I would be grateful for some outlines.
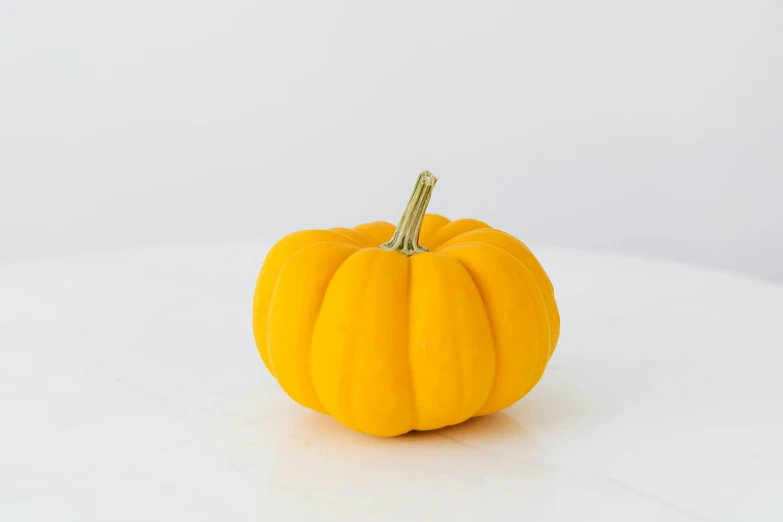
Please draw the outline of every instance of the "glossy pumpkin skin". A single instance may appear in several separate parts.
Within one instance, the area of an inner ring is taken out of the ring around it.
[[[410,255],[379,247],[390,239],[396,228],[388,222],[375,222],[355,227],[302,231],[284,237],[268,253],[259,276],[254,297],[253,324],[257,348],[267,367],[288,395],[304,406],[330,415],[353,430],[380,436],[394,436],[413,430],[429,430],[459,423],[471,417],[489,414],[510,406],[528,393],[540,378],[559,338],[560,320],[551,282],[540,264],[525,245],[512,236],[471,218],[451,221],[439,215],[426,214],[421,223],[420,244],[430,250]]]

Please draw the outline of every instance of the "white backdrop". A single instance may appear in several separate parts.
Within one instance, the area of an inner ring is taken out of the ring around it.
[[[783,3],[778,0],[718,1],[710,0],[499,2],[269,2],[256,0],[103,2],[39,0],[4,0],[0,5],[0,260],[138,245],[244,239],[272,240],[297,228],[351,225],[380,218],[396,222],[419,170],[431,169],[440,179],[430,210],[452,217],[477,217],[533,243],[606,248],[709,264],[783,281]]]

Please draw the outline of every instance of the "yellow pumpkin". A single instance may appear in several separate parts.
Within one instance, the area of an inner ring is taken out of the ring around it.
[[[558,340],[560,321],[552,286],[541,264],[521,241],[474,218],[451,221],[440,215],[425,214],[436,180],[428,171],[421,174],[398,227],[382,221],[346,228],[300,231],[284,237],[268,251],[257,282],[253,308],[254,333],[259,355],[285,392],[297,402],[316,411],[329,414],[351,429],[379,436],[394,436],[413,430],[432,430],[504,409],[522,398],[539,380]]]

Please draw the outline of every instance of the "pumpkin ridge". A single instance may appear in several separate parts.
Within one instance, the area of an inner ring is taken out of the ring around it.
[[[266,314],[263,334],[266,359],[262,355],[262,360],[272,376],[275,376],[270,357],[268,343],[266,338],[268,329],[271,299],[282,269],[288,261],[304,249],[317,244],[326,243],[339,243],[346,244],[357,247],[361,249],[366,247],[349,237],[332,230],[322,229],[310,229],[290,234],[281,239],[279,242],[271,247],[267,255],[284,240],[295,235],[311,232],[332,232],[343,237],[348,241],[326,240],[319,240],[304,244],[289,254],[276,268],[276,272],[272,289],[269,294],[265,303],[266,309]],[[258,285],[264,270],[266,263],[266,258],[256,283],[256,292],[258,289]],[[255,320],[253,320],[253,327],[254,339],[257,336],[256,331]],[[254,291],[253,302],[254,302],[253,311],[255,317],[255,307],[256,296]]]
[[[482,221],[471,218],[462,218],[451,221],[439,229],[439,233],[448,226],[453,225],[458,225],[464,223],[468,223],[471,227],[474,225],[479,225],[449,237],[443,238],[439,238],[436,233],[432,239],[439,239],[439,241],[434,242],[429,248],[436,250],[446,243],[463,234],[477,230],[488,229],[493,229],[490,225]]]
[[[452,246],[470,243],[495,246],[517,258],[533,275],[544,298],[550,323],[550,359],[554,352],[559,339],[560,327],[560,317],[553,286],[551,280],[540,262],[530,248],[523,242],[508,232],[497,229],[474,229],[458,235],[440,245],[436,251],[441,251]],[[496,242],[495,238],[502,238],[513,244],[522,252],[527,254],[521,258],[518,253],[504,245]]]
[[[491,396],[494,389],[498,372],[498,366],[500,358],[498,355],[497,346],[495,340],[495,333],[494,324],[491,315],[488,313],[484,296],[470,271],[461,260],[453,256],[450,256],[458,262],[460,266],[464,269],[480,298],[482,307],[485,311],[490,331],[490,336],[492,344],[491,348],[495,356],[495,366],[492,376],[492,380],[488,390],[487,396],[482,404],[467,418],[472,418],[476,413],[482,409]],[[467,401],[463,395],[463,403]]]
[[[554,288],[548,275],[534,254],[525,243],[505,231],[498,230],[491,233],[499,233],[509,237],[522,246],[531,255],[531,264],[527,263],[499,245],[477,241],[477,243],[498,248],[512,255],[533,277],[536,287],[541,294],[545,304],[544,311],[546,318],[549,332],[548,351],[547,362],[551,357],[555,350],[556,345],[559,338],[559,311],[554,296]],[[553,314],[556,314],[557,318],[558,328],[556,333],[552,326]],[[551,310],[544,293],[551,294],[552,305]],[[537,272],[542,276],[544,284],[546,282],[546,288],[543,287]],[[534,262],[536,266],[530,268]]]
[[[536,301],[533,292],[536,291],[540,294],[542,306],[533,306],[534,312],[537,318],[536,325],[539,335],[539,340],[536,352],[538,356],[536,367],[536,378],[518,400],[528,394],[541,378],[551,355],[553,348],[551,343],[552,331],[548,309],[543,294],[543,290],[531,270],[518,258],[506,250],[499,246],[487,243],[477,241],[470,243],[460,243],[460,245],[471,245],[478,246],[485,249],[494,249],[502,252],[507,255],[524,271],[529,273],[533,284],[528,283],[528,279],[523,276],[524,287],[528,297]],[[542,337],[546,337],[546,342],[542,342]],[[541,350],[543,345],[546,350]],[[545,327],[542,331],[542,323]]]
[[[443,217],[448,220],[433,230],[427,232],[432,238],[436,237],[437,233],[443,228],[453,221],[447,219],[445,216],[440,216]],[[422,245],[433,251],[436,250],[428,245],[424,245],[422,241]],[[426,218],[426,213],[425,216]]]
[[[392,230],[392,235],[395,228],[393,224],[383,221],[376,221],[374,222],[363,223],[352,227],[352,229],[365,234],[371,238],[373,242],[373,246],[379,246],[384,243],[390,240],[391,236],[379,238],[372,234],[366,231],[363,227],[378,226],[389,226]]]
[[[335,273],[340,269],[342,262],[331,276],[318,305],[318,309],[315,315],[313,326],[308,345],[308,352],[307,356],[308,362],[308,370],[310,377],[310,381],[316,397],[322,409],[330,416],[334,417],[331,411],[327,408],[319,395],[317,387],[313,378],[313,366],[312,361],[313,343],[313,339],[315,332],[315,327],[318,322],[321,312],[326,294],[328,290]]]
[[[412,292],[411,288],[412,272],[413,268],[412,263],[408,259],[408,268],[406,288],[408,293],[407,300],[406,327],[406,343],[407,361],[409,372],[410,385],[412,391],[411,396],[412,400],[411,409],[411,430],[416,429],[417,423],[417,416],[416,391],[413,367],[411,353],[411,340],[410,327],[411,323],[410,318]]]
[[[505,231],[498,229],[491,228],[487,229],[475,229],[464,232],[455,236],[442,244],[441,247],[452,241],[457,241],[463,236],[480,232],[484,233],[488,232],[494,234],[505,236],[517,243],[526,251],[528,252],[535,261],[538,261],[532,250],[522,241],[513,235]],[[554,288],[548,275],[539,262],[538,263],[541,270],[537,270],[543,277],[547,284],[549,291],[554,295]],[[486,243],[479,238],[472,242],[483,244],[490,244],[499,248],[513,255],[513,253],[499,245],[496,245],[492,243]],[[529,269],[530,269],[527,264],[523,263]]]
[[[357,427],[357,430],[364,433],[368,433],[367,429],[360,426],[359,421],[358,423],[354,411],[354,402],[352,399],[351,386],[352,382],[348,379],[345,379],[344,388],[346,389],[343,392],[347,398],[347,415],[350,423]],[[352,350],[351,356],[347,357],[347,361],[349,362],[347,375],[353,375],[354,371],[356,358],[355,356],[356,344],[355,340],[356,336],[356,328],[352,328],[351,332],[349,345]],[[368,286],[362,286],[361,298],[356,300],[353,304],[354,307],[367,301],[367,296],[370,290]],[[366,273],[374,273],[377,260],[373,258],[371,268],[366,269]]]
[[[321,311],[326,293],[331,282],[335,274],[346,260],[362,249],[362,247],[351,245],[349,245],[358,249],[349,255],[341,262],[337,266],[329,276],[326,286],[321,294],[318,302],[317,309],[312,325],[309,342],[307,344],[307,354],[305,359],[307,362],[307,371],[312,389],[321,412],[325,412],[331,416],[332,415],[324,405],[318,394],[312,375],[312,365],[311,361],[312,347],[312,341],[315,330],[315,326]],[[337,241],[325,241],[312,244],[299,250],[288,259],[283,265],[278,275],[278,280],[283,271],[285,265],[297,255],[307,248],[326,243],[331,243],[335,245],[342,245],[347,244]],[[270,363],[274,362],[270,351]]]
[[[334,232],[352,240],[356,242],[359,247],[366,248],[370,248],[375,246],[374,244],[375,240],[368,234],[360,230],[356,230],[352,228],[337,227],[328,229],[328,230]],[[355,238],[348,234],[348,232],[353,233],[360,234],[363,238],[364,243],[360,243],[358,239]]]
[[[325,297],[330,288],[335,275],[347,261],[364,250],[364,247],[360,247],[357,251],[348,256],[337,268],[332,274],[324,292],[318,307],[318,311],[315,317],[314,324],[309,345],[309,352],[308,357],[310,360],[309,368],[310,372],[310,378],[317,398],[323,408],[331,417],[336,418],[334,414],[330,411],[321,398],[319,392],[312,375],[313,367],[312,363],[313,339],[321,314]],[[350,402],[350,381],[346,378],[340,394],[348,398],[345,419],[345,424],[353,429],[357,431],[364,431],[359,428],[353,417],[352,408]],[[349,375],[353,373],[353,365],[354,357],[347,357],[346,360],[350,365],[346,372]],[[353,338],[355,337],[355,330],[352,330],[350,335],[351,341],[347,345],[354,346]],[[348,388],[347,394],[345,388]]]
[[[441,230],[441,229],[453,221],[447,221],[447,222],[442,224],[435,229],[431,231],[434,235],[435,234]]]
[[[539,331],[539,335],[546,335],[546,343],[539,342],[538,350],[539,360],[536,369],[537,378],[525,393],[525,396],[532,389],[541,377],[551,356],[553,349],[551,341],[552,335],[552,331],[549,313],[543,294],[543,290],[531,270],[520,260],[500,247],[488,245],[508,253],[526,272],[530,273],[533,284],[533,288],[523,276],[525,289],[531,298],[533,291],[537,291],[541,297],[542,307],[536,306],[533,307],[537,318],[537,327]],[[546,348],[546,353],[542,353],[542,343]],[[541,324],[546,324],[545,331],[542,331]]]

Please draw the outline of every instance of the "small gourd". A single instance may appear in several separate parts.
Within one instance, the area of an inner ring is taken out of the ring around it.
[[[299,231],[284,237],[269,250],[258,277],[253,303],[253,327],[257,348],[267,368],[290,397],[304,406],[329,415],[353,430],[379,436],[394,436],[413,430],[432,430],[507,408],[528,393],[541,377],[558,340],[560,320],[552,286],[542,266],[527,247],[514,237],[473,218],[451,221],[439,215],[425,213],[437,178],[428,172],[422,172],[398,227],[380,221],[355,227]]]

